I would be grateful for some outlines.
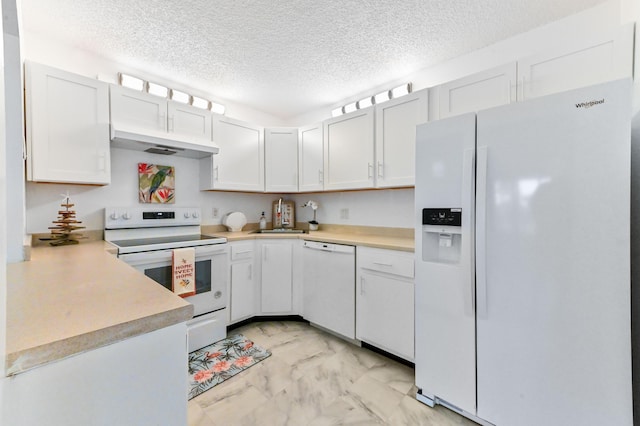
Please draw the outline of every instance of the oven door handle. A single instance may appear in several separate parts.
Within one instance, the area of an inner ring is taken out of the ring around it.
[[[120,260],[133,265],[139,264],[171,261],[172,257],[172,250],[160,250],[158,251],[153,251],[134,253],[122,254],[118,256]]]

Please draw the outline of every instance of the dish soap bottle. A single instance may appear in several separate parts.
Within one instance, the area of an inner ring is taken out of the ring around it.
[[[262,214],[259,220],[259,229],[262,230],[266,229],[267,221],[266,222],[265,212],[262,212]]]

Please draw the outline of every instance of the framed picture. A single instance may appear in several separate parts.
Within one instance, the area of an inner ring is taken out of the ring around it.
[[[174,167],[150,164],[146,163],[138,163],[139,189],[139,203],[160,203],[162,204],[175,202],[175,172]]]

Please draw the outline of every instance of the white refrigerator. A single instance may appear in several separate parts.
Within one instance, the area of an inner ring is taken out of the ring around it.
[[[438,403],[486,425],[632,425],[630,301],[630,141],[631,81],[621,80],[419,125],[417,129],[415,203],[416,209],[415,362],[418,399],[430,405]]]

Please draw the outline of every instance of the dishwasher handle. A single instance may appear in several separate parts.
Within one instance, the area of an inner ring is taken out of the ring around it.
[[[353,246],[338,244],[320,242],[312,241],[304,241],[303,247],[307,249],[317,250],[338,253],[354,253],[355,247]]]

